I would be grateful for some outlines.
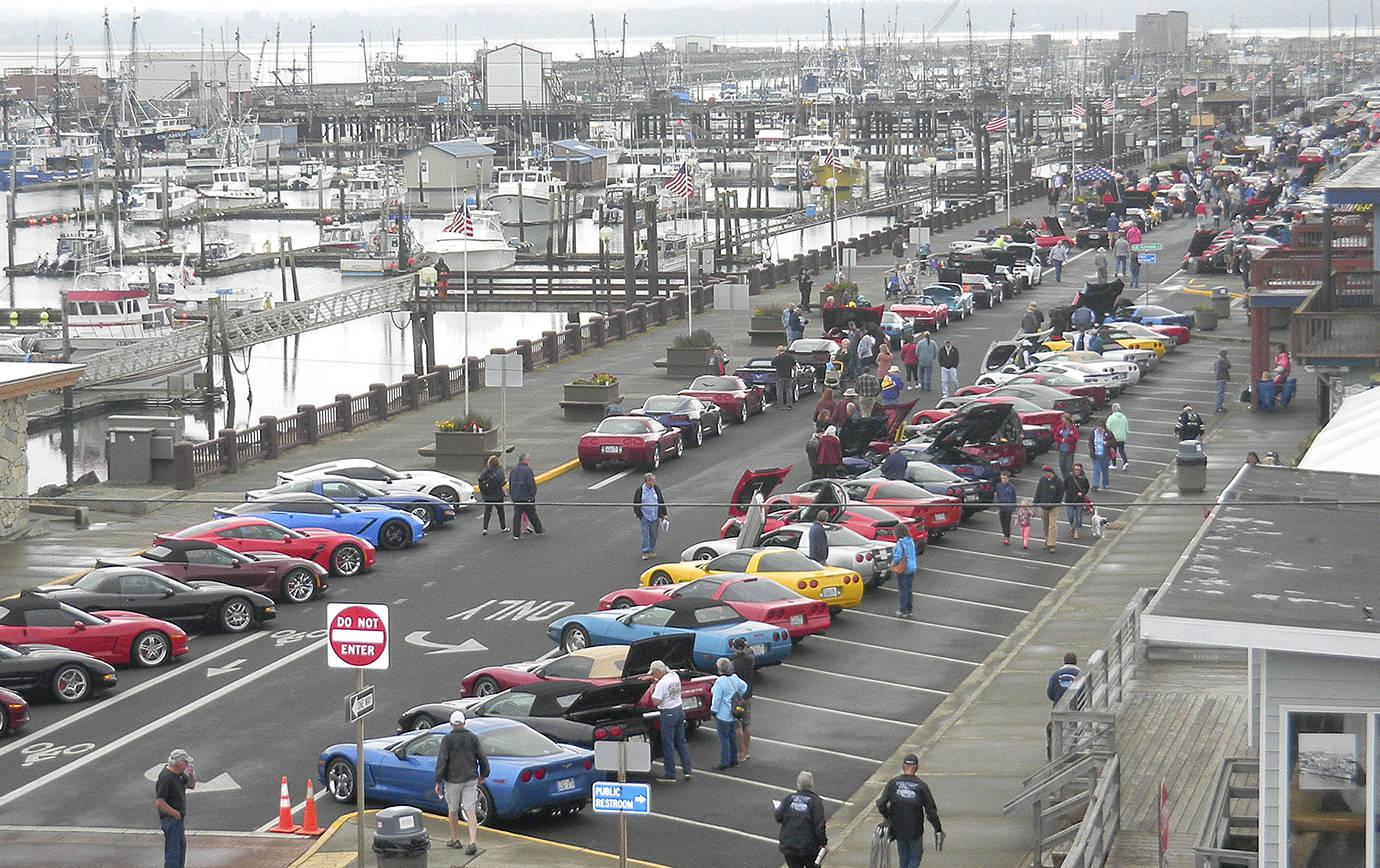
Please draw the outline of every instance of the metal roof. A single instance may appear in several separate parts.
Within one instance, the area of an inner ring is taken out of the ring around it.
[[[607,157],[609,153],[605,150],[578,140],[571,139],[558,141],[553,143],[552,147],[574,152],[579,155],[590,158]]]
[[[473,140],[462,140],[452,140],[430,143],[429,146],[440,150],[454,157],[479,157],[495,155],[495,151]]]

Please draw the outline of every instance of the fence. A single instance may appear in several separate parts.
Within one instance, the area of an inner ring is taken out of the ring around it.
[[[1212,799],[1195,851],[1194,868],[1258,868],[1259,818],[1259,762],[1257,758],[1227,757],[1219,771]]]

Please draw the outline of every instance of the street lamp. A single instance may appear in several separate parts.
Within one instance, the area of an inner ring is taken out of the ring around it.
[[[614,231],[608,224],[600,227],[598,234],[599,240],[599,259],[601,275],[601,281],[605,283],[610,315],[612,312],[611,286],[608,273],[608,257],[609,247],[614,236]]]
[[[826,180],[826,186],[829,191],[830,197],[831,237],[831,251],[836,273],[841,269],[839,251],[837,245],[837,190],[838,182],[836,174],[831,174]]]
[[[930,193],[931,215],[937,210],[937,159],[933,156],[928,156],[924,161],[929,168],[931,174]]]
[[[1172,112],[1171,117],[1171,134],[1179,133],[1178,111],[1181,105],[1177,102],[1172,102],[1170,107]]]

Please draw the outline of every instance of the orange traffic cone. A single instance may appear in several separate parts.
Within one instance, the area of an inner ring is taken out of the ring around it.
[[[304,809],[304,819],[301,828],[295,832],[299,835],[310,836],[320,836],[324,831],[318,826],[316,804],[314,794],[313,782],[309,779],[307,783],[306,798]]]
[[[278,825],[268,830],[273,833],[290,834],[296,833],[300,827],[293,823],[292,810],[289,794],[287,776],[281,778],[279,814]]]

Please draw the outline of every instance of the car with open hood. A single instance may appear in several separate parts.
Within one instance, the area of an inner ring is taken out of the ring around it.
[[[424,525],[420,519],[408,512],[379,505],[338,503],[318,494],[301,492],[267,495],[255,500],[215,509],[212,514],[218,518],[237,516],[262,516],[280,525],[296,529],[320,528],[363,538],[377,548],[395,550],[410,546],[424,538]]]
[[[656,603],[623,610],[605,610],[562,617],[548,626],[548,634],[565,652],[595,645],[617,644],[624,645],[649,636],[687,634],[694,637],[693,661],[698,669],[711,671],[719,657],[732,657],[731,641],[741,638],[752,648],[759,666],[779,663],[789,655],[791,646],[789,633],[772,625],[745,619],[726,603],[705,599],[667,599]],[[856,586],[861,590],[860,578]]]
[[[950,417],[933,425],[902,445],[902,451],[941,466],[964,478],[993,480],[1001,469],[1019,470],[1026,462],[1022,423],[1016,411],[1007,404],[972,402],[961,407]]]
[[[314,562],[271,553],[250,554],[237,552],[213,542],[197,539],[156,537],[154,544],[135,557],[127,559],[99,559],[96,567],[138,567],[182,582],[205,581],[217,582],[256,592],[276,600],[297,603],[308,602],[327,589],[327,570]]]
[[[630,415],[614,415],[603,418],[595,428],[580,437],[577,448],[577,456],[584,471],[593,470],[605,463],[645,467],[652,471],[659,468],[663,458],[677,458],[683,456],[684,444],[679,428],[666,426],[650,416]]]
[[[117,609],[137,612],[190,628],[240,634],[276,617],[276,606],[269,596],[217,581],[179,581],[150,570],[133,567],[103,567],[89,571],[71,583],[39,586],[38,592],[88,612]]]
[[[655,603],[667,599],[711,599],[726,603],[746,619],[770,624],[788,632],[795,643],[807,636],[827,630],[832,622],[830,610],[825,602],[811,599],[766,577],[747,574],[710,574],[682,584],[658,585],[615,590],[601,597],[599,603],[600,609],[620,609]]]
[[[719,437],[726,428],[722,412],[718,406],[689,396],[664,394],[649,396],[640,408],[630,411],[629,415],[652,418],[665,427],[680,430],[682,441],[693,447],[701,446],[707,437]]]
[[[680,390],[678,394],[693,397],[715,404],[723,411],[725,418],[744,424],[750,415],[763,413],[766,402],[766,391],[761,387],[747,383],[740,377],[732,375],[703,375],[695,378],[685,389]]]

